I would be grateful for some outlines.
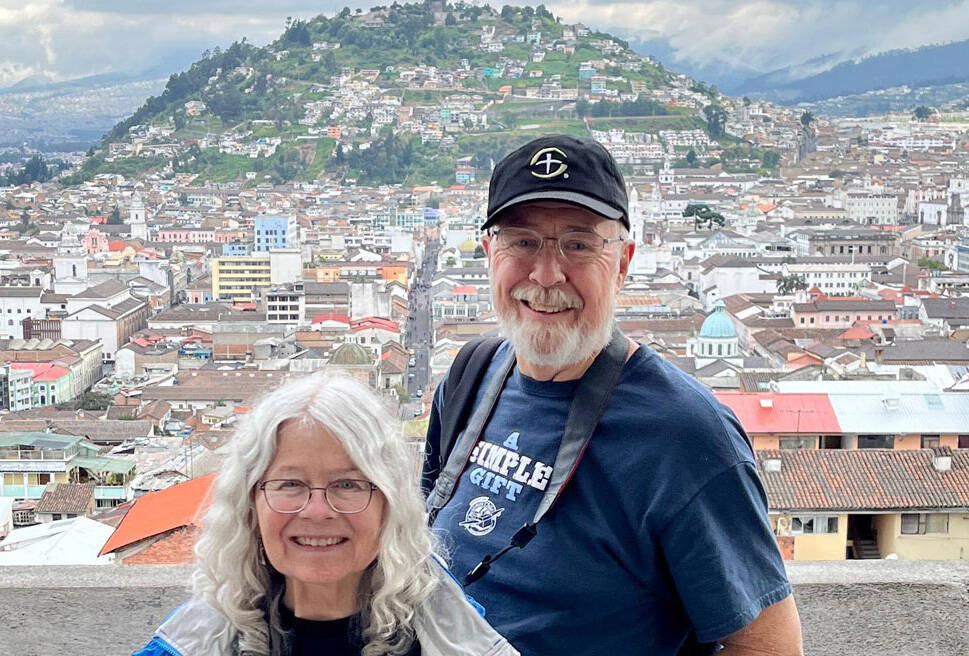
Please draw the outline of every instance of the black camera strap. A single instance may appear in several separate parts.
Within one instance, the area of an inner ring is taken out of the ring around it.
[[[626,361],[629,341],[616,326],[609,344],[601,351],[581,378],[570,408],[565,428],[554,463],[552,476],[532,519],[513,535],[509,545],[493,555],[486,555],[465,577],[463,584],[468,585],[485,575],[493,563],[513,548],[524,548],[537,533],[537,525],[555,504],[576,471],[594,431],[607,407]],[[512,352],[501,365],[488,384],[464,431],[455,445],[427,500],[428,510],[432,518],[451,498],[457,483],[466,467],[474,447],[478,443],[516,360]]]

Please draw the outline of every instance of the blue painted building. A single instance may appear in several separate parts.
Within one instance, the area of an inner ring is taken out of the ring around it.
[[[254,223],[254,241],[253,250],[257,252],[273,249],[290,248],[298,248],[298,230],[295,217],[291,216],[275,216],[266,215],[256,217]]]
[[[242,256],[249,255],[251,251],[251,245],[246,243],[236,242],[232,243],[226,243],[222,245],[222,256]]]

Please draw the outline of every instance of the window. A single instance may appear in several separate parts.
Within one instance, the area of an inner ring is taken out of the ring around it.
[[[779,445],[780,449],[798,450],[801,449],[813,449],[815,445],[815,438],[807,437],[797,437],[795,438],[781,438],[779,441]]]
[[[791,520],[791,533],[795,535],[810,534],[836,534],[838,531],[838,516],[821,515],[813,516],[793,516]]]
[[[858,435],[858,448],[894,448],[894,436],[890,435]]]
[[[949,515],[946,513],[903,513],[901,517],[901,534],[906,535],[939,534],[948,534],[948,523]]]
[[[932,448],[940,446],[940,435],[933,435],[923,434],[921,437],[921,448]]]
[[[958,440],[957,444],[958,448],[969,448],[969,434],[958,434]]]

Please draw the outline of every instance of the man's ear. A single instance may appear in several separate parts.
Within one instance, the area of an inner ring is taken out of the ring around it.
[[[635,243],[631,240],[625,242],[621,245],[621,249],[619,253],[619,265],[616,284],[616,292],[620,290],[628,273],[630,263],[635,251]]]
[[[481,241],[482,247],[490,262],[491,236],[487,233],[483,233],[481,237]]]

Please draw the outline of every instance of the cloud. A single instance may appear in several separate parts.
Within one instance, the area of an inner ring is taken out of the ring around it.
[[[613,32],[630,39],[663,39],[673,52],[669,65],[721,65],[737,69],[768,71],[808,60],[823,54],[842,53],[846,56],[969,38],[969,0],[879,0],[625,0],[546,0],[545,5],[565,22],[582,22],[593,28]],[[107,72],[136,73],[157,65],[176,53],[200,54],[205,50],[244,38],[260,46],[279,36],[286,16],[309,18],[320,13],[332,15],[345,6],[367,8],[379,3],[337,0],[155,0],[0,0],[0,87],[36,74],[60,80]],[[492,5],[499,8],[506,0],[497,0]]]
[[[352,9],[365,4],[360,2],[257,2],[253,0],[203,2],[184,0],[161,2],[153,0],[28,0],[27,4],[0,0],[0,87],[7,86],[27,77],[41,76],[54,80],[63,80],[101,73],[135,73],[151,68],[168,59],[173,52],[200,55],[205,50],[218,46],[224,47],[243,37],[258,46],[267,43],[281,34],[286,16],[309,18],[322,12],[332,14],[349,4]]]
[[[581,22],[605,31],[615,30],[627,37],[662,38],[667,40],[674,51],[674,61],[696,65],[727,63],[767,71],[802,62],[829,53],[873,53],[895,48],[912,47],[969,38],[969,0],[925,0],[915,3],[904,0],[882,0],[875,2],[856,0],[696,0],[689,2],[658,0],[642,2],[578,0],[547,3],[548,8],[568,22]]]

